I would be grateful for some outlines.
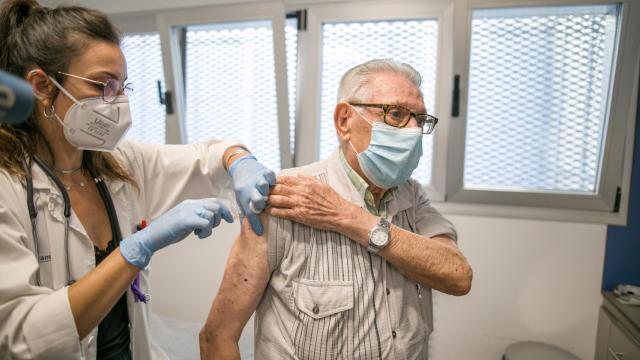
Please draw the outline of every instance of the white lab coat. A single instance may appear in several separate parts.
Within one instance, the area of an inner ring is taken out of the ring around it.
[[[0,169],[0,359],[96,359],[97,327],[83,339],[79,338],[70,308],[66,283],[66,257],[64,246],[63,200],[58,189],[35,163],[32,169],[35,199],[38,211],[37,226],[40,242],[41,287],[35,286],[35,273],[38,267],[35,255],[31,222],[28,214],[26,188],[17,178]],[[140,189],[139,193],[129,184],[119,181],[106,181],[116,210],[123,238],[133,232],[137,223],[144,219],[153,220],[183,200],[190,198],[214,197],[229,193],[230,180],[222,165],[222,154],[226,148],[237,143],[212,140],[205,143],[190,145],[153,145],[124,141],[113,153],[134,178]],[[130,289],[126,293],[131,333],[132,354],[134,359],[161,359],[167,357],[152,341],[149,325],[150,303],[135,302]],[[76,215],[72,213],[69,234],[69,258],[71,278],[78,280],[96,266],[93,245]],[[141,290],[149,295],[149,270],[141,271]]]

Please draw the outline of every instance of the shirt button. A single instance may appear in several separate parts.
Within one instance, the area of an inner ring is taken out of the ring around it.
[[[390,295],[390,291],[387,287],[386,289],[386,294],[389,295]]]
[[[315,305],[312,310],[312,311],[314,314],[318,314],[319,313],[319,309],[318,305]]]
[[[392,337],[395,339],[397,335],[396,331],[394,331],[396,330],[392,331]]]

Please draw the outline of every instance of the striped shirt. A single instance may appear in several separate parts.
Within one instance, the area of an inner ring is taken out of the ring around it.
[[[256,359],[426,359],[429,335],[433,329],[431,290],[421,287],[401,274],[380,256],[369,253],[366,248],[338,233],[320,230],[279,218],[270,218],[268,239],[268,253],[271,278],[257,309],[255,319],[255,343]],[[429,237],[444,234],[456,240],[456,232],[452,225],[433,208],[419,183],[410,179],[394,191],[385,205],[386,218],[399,227]],[[341,196],[361,207],[366,207],[364,197],[351,180],[340,158],[339,151],[335,151],[328,159],[300,168],[287,170],[285,174],[307,174],[327,183]]]

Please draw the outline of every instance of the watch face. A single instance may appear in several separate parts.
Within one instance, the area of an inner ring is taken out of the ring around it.
[[[371,237],[371,242],[376,246],[382,246],[386,245],[388,237],[387,233],[384,230],[380,229],[375,229]]]

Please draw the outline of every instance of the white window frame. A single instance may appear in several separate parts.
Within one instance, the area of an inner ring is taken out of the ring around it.
[[[552,1],[546,0],[456,0],[455,29],[454,72],[460,75],[460,116],[451,121],[446,191],[448,204],[443,204],[446,210],[459,214],[492,215],[511,217],[520,217],[626,224],[632,159],[639,71],[638,62],[640,51],[640,3],[628,0],[613,1],[571,0]],[[614,72],[611,89],[609,115],[599,188],[596,195],[583,195],[554,193],[471,190],[463,188],[463,180],[465,145],[466,113],[467,109],[472,11],[476,9],[536,6],[615,4],[622,3],[623,7],[619,30],[619,40],[617,52],[614,56]],[[618,212],[612,212],[618,187],[622,190]],[[635,19],[635,23],[630,22],[631,18]]]
[[[157,33],[158,29],[155,14],[151,12],[144,12],[140,13],[127,13],[109,14],[108,17],[112,22],[124,35],[128,34],[145,33]]]
[[[277,105],[277,114],[281,167],[285,168],[293,166],[290,147],[289,130],[288,101],[285,38],[285,11],[282,2],[270,2],[266,3],[209,6],[179,9],[161,10],[156,13],[157,27],[160,33],[167,91],[174,93],[174,114],[167,115],[167,133],[173,134],[167,143],[186,143],[186,100],[184,92],[184,82],[180,49],[177,38],[173,34],[173,28],[183,26],[248,21],[259,21],[264,20],[271,21],[273,33],[273,40]]]
[[[449,0],[436,0],[427,2],[406,1],[382,2],[361,1],[335,4],[309,4],[303,7],[307,10],[307,30],[299,32],[299,58],[300,70],[298,76],[300,86],[298,90],[298,104],[296,134],[296,144],[305,144],[305,147],[296,149],[296,166],[304,165],[318,160],[319,155],[321,96],[322,23],[330,22],[355,21],[396,20],[431,18],[438,20],[438,49],[435,102],[436,106],[435,114],[440,120],[434,134],[433,147],[432,179],[430,185],[425,187],[432,200],[444,200],[447,139],[450,120],[451,96],[452,87],[449,81],[452,77],[453,11],[453,2]]]

